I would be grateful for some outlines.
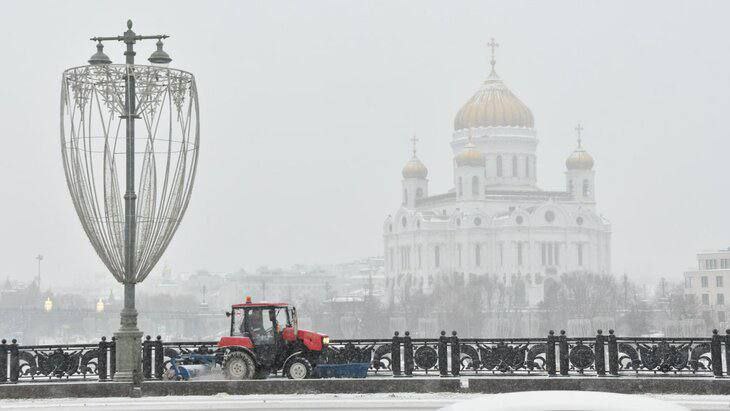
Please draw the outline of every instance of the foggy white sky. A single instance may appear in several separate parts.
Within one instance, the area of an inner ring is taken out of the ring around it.
[[[584,145],[596,160],[598,209],[613,222],[613,265],[615,272],[650,279],[663,275],[676,279],[694,262],[696,250],[730,247],[727,179],[730,148],[727,119],[730,108],[730,33],[726,19],[730,12],[728,2],[548,2],[426,1],[160,2],[44,2],[16,1],[3,3],[0,110],[2,213],[0,225],[0,278],[29,278],[35,274],[35,254],[44,254],[44,281],[67,281],[106,270],[94,253],[75,215],[63,176],[59,142],[60,73],[67,67],[83,64],[94,51],[91,35],[120,35],[131,17],[139,34],[169,33],[166,45],[174,64],[197,75],[201,108],[201,155],[196,184],[186,218],[162,261],[180,273],[203,268],[219,273],[261,265],[286,266],[295,263],[333,262],[382,253],[381,221],[400,204],[400,169],[409,157],[409,136],[415,131],[420,139],[419,156],[429,168],[432,194],[450,189],[452,176],[450,141],[454,115],[489,72],[485,43],[493,36],[499,42],[497,70],[508,85],[533,111],[538,132],[538,181],[544,189],[564,188],[564,161],[575,145],[573,128],[578,121],[584,124]],[[122,45],[109,45],[105,50],[115,62],[122,62]],[[139,47],[138,59],[143,62],[154,47],[151,43]]]

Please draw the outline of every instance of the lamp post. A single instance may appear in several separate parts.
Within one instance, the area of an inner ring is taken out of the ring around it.
[[[38,288],[40,292],[41,290],[41,261],[44,259],[43,255],[38,254],[35,258],[38,262],[37,274],[38,282]]]
[[[137,327],[138,314],[135,305],[135,286],[146,278],[169,244],[188,205],[197,165],[199,136],[198,100],[194,77],[191,73],[165,67],[172,60],[163,49],[162,41],[167,35],[139,35],[134,33],[130,19],[122,36],[92,37],[98,51],[88,60],[89,65],[66,70],[63,77],[61,109],[61,138],[64,167],[71,196],[82,224],[97,253],[116,279],[124,285],[124,300],[119,331],[115,333],[117,370],[114,380],[132,383],[135,373],[141,373],[140,344],[142,333]],[[157,40],[157,49],[148,59],[153,65],[135,65],[135,44],[143,40]],[[124,65],[113,64],[103,50],[106,41],[122,42],[126,45]],[[117,158],[124,161],[124,177],[125,191],[122,195],[116,163]],[[135,134],[138,118],[143,131],[141,138]],[[142,160],[142,168],[136,169],[136,160]],[[134,143],[143,143],[142,150]]]

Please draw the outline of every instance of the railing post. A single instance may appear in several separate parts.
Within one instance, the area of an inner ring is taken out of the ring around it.
[[[142,359],[143,379],[151,379],[152,375],[152,347],[151,336],[148,334],[142,344]]]
[[[99,381],[106,381],[108,376],[108,363],[107,359],[108,351],[108,344],[105,336],[102,336],[98,346],[99,346],[98,351],[98,360],[97,367]]]
[[[459,339],[455,330],[453,330],[451,338],[451,374],[454,376],[459,376],[461,363],[460,358],[460,350]]]
[[[109,345],[109,350],[110,354],[109,359],[109,378],[113,380],[116,372],[116,338],[117,337],[113,336]]]
[[[409,331],[405,331],[405,336],[403,340],[404,368],[404,372],[406,376],[412,376],[414,368],[413,347],[412,342]]]
[[[399,332],[395,331],[392,339],[391,348],[391,359],[392,363],[391,367],[393,376],[401,376],[401,364],[400,341]]]
[[[155,362],[154,360],[155,368],[155,379],[162,379],[164,371],[164,352],[163,347],[162,340],[160,335],[158,335],[154,344]]]
[[[595,346],[595,365],[596,371],[598,376],[605,376],[606,372],[605,363],[604,337],[600,328],[597,332]]]
[[[619,374],[618,346],[616,337],[614,334],[614,330],[609,329],[608,344],[609,366],[609,371],[610,375],[614,376],[618,376]]]
[[[555,340],[554,331],[550,330],[547,338],[546,349],[546,365],[548,376],[556,376],[556,368],[555,345]]]
[[[559,340],[559,360],[560,372],[561,376],[568,376],[569,364],[569,349],[567,341],[567,338],[565,334],[565,330],[561,330]]]
[[[11,383],[17,383],[19,378],[20,367],[19,360],[19,351],[17,341],[16,339],[13,339],[10,348],[10,372],[9,379]]]
[[[439,338],[438,349],[438,360],[439,372],[441,377],[448,377],[448,351],[447,347],[448,343],[448,339],[446,336],[446,332],[442,330]]]
[[[721,342],[721,338],[718,333],[718,329],[713,329],[712,333],[711,346],[711,357],[713,373],[716,378],[721,378],[723,374]]]
[[[4,383],[7,382],[8,374],[8,350],[7,343],[6,339],[2,339],[0,343],[0,383]]]

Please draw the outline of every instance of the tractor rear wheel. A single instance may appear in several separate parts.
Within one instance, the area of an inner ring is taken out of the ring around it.
[[[253,360],[249,354],[241,351],[232,351],[224,359],[222,366],[226,378],[233,380],[245,380],[253,378],[255,370],[255,365]]]
[[[284,371],[286,376],[290,379],[305,379],[310,377],[312,373],[312,365],[306,358],[302,357],[297,357],[290,360],[287,365]]]

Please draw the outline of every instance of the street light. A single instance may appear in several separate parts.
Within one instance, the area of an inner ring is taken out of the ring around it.
[[[100,298],[98,302],[96,304],[96,312],[98,313],[102,313],[104,310],[105,306],[103,300]]]
[[[189,72],[157,66],[172,61],[160,42],[168,35],[141,36],[132,31],[132,22],[128,21],[126,31],[120,36],[92,38],[98,50],[89,60],[89,65],[67,69],[63,74],[61,100],[61,144],[63,163],[70,194],[81,223],[96,252],[117,281],[124,285],[124,307],[121,313],[121,327],[116,334],[116,381],[133,382],[134,373],[141,372],[140,342],[142,334],[137,327],[137,312],[135,308],[135,286],[146,278],[168,246],[186,210],[192,190],[197,165],[199,141],[199,111],[195,77]],[[148,60],[156,65],[135,65],[135,42],[152,39],[158,40],[157,49]],[[126,43],[125,64],[113,64],[103,51],[104,41],[118,41]],[[118,173],[118,162],[124,161],[124,171]]]
[[[110,59],[103,51],[103,45],[101,41],[98,41],[97,48],[97,52],[93,55],[91,57],[87,62],[91,65],[108,64],[112,63]]]
[[[51,311],[53,307],[53,303],[49,296],[44,303],[44,309],[46,312],[50,312]]]
[[[156,65],[167,66],[172,60],[168,53],[163,50],[163,42],[159,39],[156,44],[157,49],[151,55],[147,60]]]

